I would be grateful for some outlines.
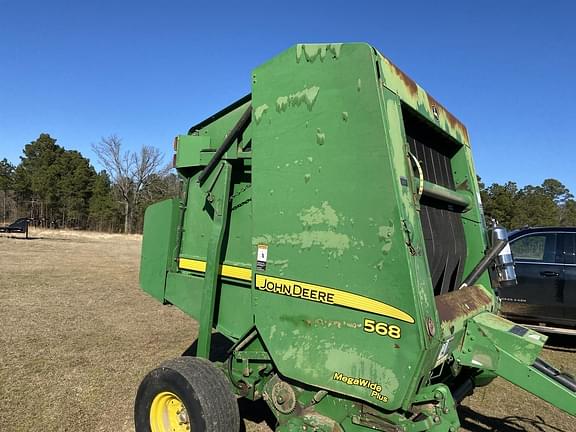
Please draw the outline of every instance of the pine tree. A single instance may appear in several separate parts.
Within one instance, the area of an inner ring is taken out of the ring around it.
[[[528,185],[520,190],[514,203],[514,213],[511,221],[511,225],[517,228],[525,226],[553,226],[559,224],[559,209],[552,196],[548,194],[543,186],[536,186]]]
[[[481,196],[486,217],[488,221],[492,218],[496,219],[503,225],[510,229],[520,228],[526,226],[576,226],[576,202],[567,187],[555,179],[547,179],[539,186],[527,185],[520,190],[514,181],[501,185],[495,183],[486,189],[481,183]]]
[[[515,182],[508,182],[504,185],[500,185],[496,183],[492,184],[489,188],[485,190],[482,196],[485,214],[488,220],[493,218],[502,225],[509,228],[512,226],[512,219],[515,213],[515,203],[517,199],[518,188]]]
[[[61,218],[61,225],[65,227],[86,228],[88,220],[88,214],[89,202],[93,192],[93,185],[96,175],[94,168],[90,165],[88,160],[82,156],[79,152],[70,150],[65,150],[57,160],[56,167],[58,181],[56,188],[58,199]]]
[[[102,171],[96,175],[92,188],[92,194],[89,205],[89,225],[91,229],[99,231],[117,231],[121,223],[121,216],[118,204],[114,198],[110,180],[106,171]]]
[[[15,187],[21,197],[28,201],[31,216],[37,218],[44,224],[54,223],[55,210],[58,204],[58,195],[55,186],[58,181],[58,172],[57,161],[64,151],[49,134],[42,133],[38,138],[25,146],[21,158],[21,162],[16,170]]]
[[[9,162],[5,157],[4,159],[0,161],[0,189],[2,192],[2,215],[3,223],[6,224],[7,212],[7,204],[9,200],[8,193],[12,190],[14,183],[15,169],[14,165]]]

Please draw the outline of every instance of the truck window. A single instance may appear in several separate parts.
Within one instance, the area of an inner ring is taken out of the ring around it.
[[[537,233],[522,237],[510,244],[515,261],[532,262],[557,263],[556,245],[557,233]]]
[[[567,233],[563,234],[564,238],[564,245],[565,245],[564,249],[565,263],[568,264],[576,264],[576,233]]]

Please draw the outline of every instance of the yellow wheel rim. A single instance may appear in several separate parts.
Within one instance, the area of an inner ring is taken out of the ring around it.
[[[155,396],[152,402],[150,410],[150,420],[151,432],[191,432],[191,427],[187,411],[181,399],[173,393],[169,392],[161,392]]]

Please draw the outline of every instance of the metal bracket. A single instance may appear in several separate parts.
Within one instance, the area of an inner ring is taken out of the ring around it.
[[[454,352],[454,359],[464,366],[470,366],[478,369],[491,371],[572,415],[576,415],[576,393],[563,383],[541,370],[538,358],[546,337],[525,327],[520,326],[501,317],[487,312],[475,316],[467,321],[465,338],[461,349]]]
[[[216,297],[217,297],[218,279],[223,241],[228,221],[228,214],[230,198],[232,165],[226,161],[221,161],[216,171],[212,172],[206,185],[207,195],[207,201],[213,209],[213,226],[206,257],[206,269],[204,277],[200,323],[197,351],[197,357],[209,358]]]

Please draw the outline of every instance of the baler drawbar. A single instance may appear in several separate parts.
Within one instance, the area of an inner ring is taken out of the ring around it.
[[[498,316],[497,286],[515,283],[514,267],[504,228],[485,225],[467,130],[462,123],[378,51],[366,44],[298,44],[253,71],[251,93],[175,138],[175,166],[182,181],[181,197],[149,206],[145,218],[140,277],[141,288],[163,303],[175,305],[200,323],[195,356],[170,359],[144,377],[134,402],[136,432],[196,431],[235,432],[241,427],[237,399],[264,400],[277,420],[276,431],[362,432],[369,429],[389,432],[458,431],[459,421],[455,406],[476,388],[499,376],[576,416],[576,381],[538,358],[547,337]]]

